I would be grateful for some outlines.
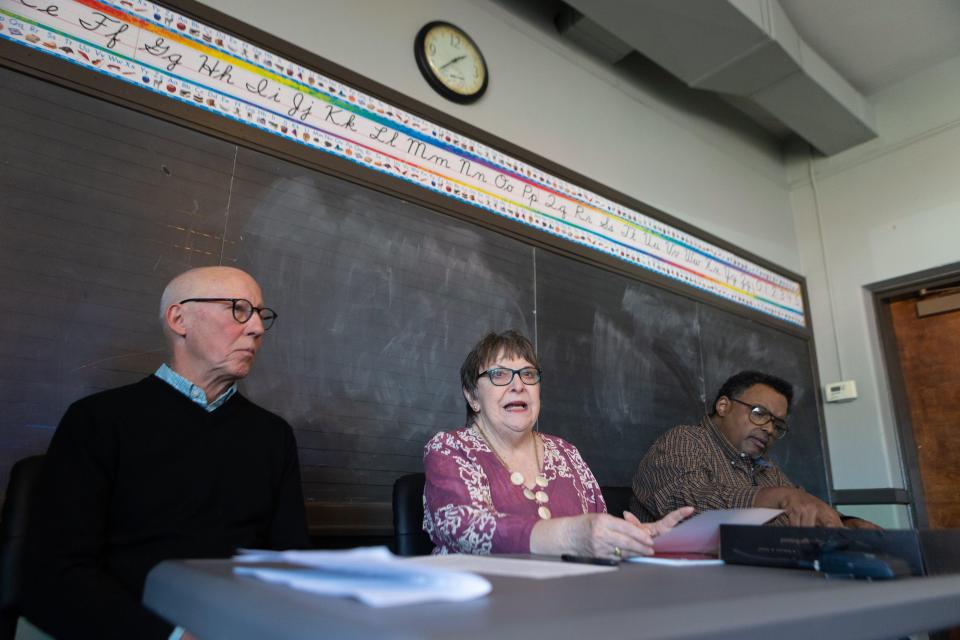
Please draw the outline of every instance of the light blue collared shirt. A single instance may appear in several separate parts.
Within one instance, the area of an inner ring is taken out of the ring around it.
[[[208,403],[204,390],[173,370],[164,363],[157,370],[154,375],[170,385],[189,399],[203,408],[208,412],[212,412],[224,404],[237,390],[237,385],[233,384],[217,398],[212,402]]]

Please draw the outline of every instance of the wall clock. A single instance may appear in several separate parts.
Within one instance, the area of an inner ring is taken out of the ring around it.
[[[471,103],[483,96],[488,84],[488,74],[484,57],[472,39],[463,31],[449,22],[435,21],[425,25],[417,34],[414,48],[417,65],[430,86],[447,99],[460,103]]]

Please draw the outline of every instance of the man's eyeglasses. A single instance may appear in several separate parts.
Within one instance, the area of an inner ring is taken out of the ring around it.
[[[752,423],[757,426],[763,426],[771,422],[773,423],[774,435],[777,439],[783,438],[788,432],[788,426],[786,421],[773,415],[769,410],[764,407],[757,405],[753,405],[735,398],[729,398],[733,401],[750,408],[749,414],[749,418]]]
[[[249,300],[240,298],[193,298],[180,301],[179,305],[190,302],[219,303],[231,303],[233,317],[239,323],[243,324],[249,321],[255,311],[260,317],[263,325],[264,331],[269,330],[274,323],[278,316],[274,310],[266,307],[255,307]]]
[[[526,385],[535,385],[539,383],[541,379],[541,370],[533,367],[527,367],[516,370],[500,367],[496,367],[480,373],[478,377],[487,376],[491,383],[497,386],[508,386],[513,380],[515,375],[519,374],[520,380]]]

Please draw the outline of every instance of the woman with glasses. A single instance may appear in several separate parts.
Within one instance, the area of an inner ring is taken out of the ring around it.
[[[571,554],[618,559],[632,555],[652,554],[653,539],[690,514],[692,509],[681,507],[657,522],[644,524],[627,512],[622,519],[608,514],[597,481],[575,447],[561,438],[534,431],[540,409],[541,370],[531,341],[515,331],[486,335],[468,354],[460,370],[467,419],[465,427],[435,435],[425,446],[424,462],[426,474],[424,527],[436,546],[434,553],[506,553]]]

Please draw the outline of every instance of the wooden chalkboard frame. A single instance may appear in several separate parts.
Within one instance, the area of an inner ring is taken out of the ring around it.
[[[295,143],[162,97],[147,91],[100,74],[88,73],[67,62],[34,52],[5,41],[0,41],[0,64],[116,104],[314,169],[341,179],[419,204],[437,212],[488,228],[531,245],[644,282],[733,313],[807,341],[816,389],[819,435],[822,443],[828,490],[833,494],[831,468],[826,436],[814,337],[810,326],[800,327],[748,308],[556,237],[533,233],[529,228],[508,219],[488,215],[467,204],[446,198],[389,176],[371,171],[335,156],[314,152]],[[458,119],[227,15],[190,0],[174,0],[166,3],[171,8],[231,32],[261,47],[314,68],[329,76],[514,156],[558,176],[737,254],[763,267],[801,283],[805,318],[811,318],[805,278],[668,214]],[[383,524],[369,524],[367,533],[384,534]]]

